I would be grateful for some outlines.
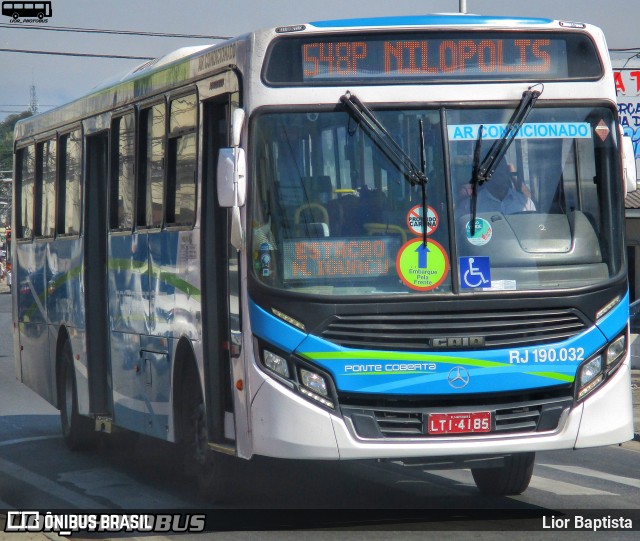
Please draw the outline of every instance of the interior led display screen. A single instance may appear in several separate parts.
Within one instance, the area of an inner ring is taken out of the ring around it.
[[[404,82],[481,81],[504,80],[541,81],[591,80],[602,77],[602,66],[595,47],[587,35],[578,33],[510,32],[434,32],[430,33],[319,35],[281,39],[275,42],[268,54],[264,76],[266,83],[276,85],[322,85],[356,81],[383,83]]]

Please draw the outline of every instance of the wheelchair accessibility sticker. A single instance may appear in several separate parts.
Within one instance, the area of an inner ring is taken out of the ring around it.
[[[461,280],[461,287],[466,289],[487,288],[491,288],[490,263],[490,258],[485,256],[476,256],[472,257],[459,257],[459,268]]]

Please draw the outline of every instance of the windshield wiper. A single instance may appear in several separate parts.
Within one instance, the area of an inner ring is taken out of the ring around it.
[[[419,124],[421,151],[421,168],[418,168],[412,159],[402,148],[371,111],[354,95],[348,91],[339,99],[347,108],[349,112],[358,122],[362,124],[373,142],[404,176],[412,186],[420,185],[421,193],[423,232],[423,248],[427,247],[427,211],[428,207],[427,200],[427,187],[428,179],[426,173],[426,156],[423,120],[419,120]]]
[[[340,99],[354,118],[366,128],[372,140],[376,145],[391,161],[412,185],[427,183],[427,178],[425,172],[419,169],[408,154],[403,150],[393,137],[384,127],[375,116],[372,111],[365,106],[356,96],[347,91]]]
[[[474,159],[471,183],[472,187],[471,204],[471,236],[475,236],[475,229],[477,194],[477,188],[490,179],[531,111],[544,88],[542,85],[534,85],[526,90],[523,94],[520,102],[513,114],[502,137],[496,140],[482,162],[479,162],[483,126],[479,126],[479,131],[474,152]],[[536,86],[542,86],[542,90],[531,90]]]

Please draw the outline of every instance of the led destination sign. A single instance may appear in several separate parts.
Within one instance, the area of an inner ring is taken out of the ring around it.
[[[398,247],[398,239],[382,238],[373,240],[348,239],[334,240],[288,240],[284,242],[284,280],[298,280],[332,278],[357,278],[378,277],[386,275],[394,269],[393,262],[389,257],[394,257]]]
[[[582,34],[560,34],[521,32],[433,32],[429,33],[381,34],[365,34],[338,36],[314,36],[283,39],[274,45],[267,61],[265,77],[269,83],[316,84],[340,81],[363,80],[398,81],[418,79],[427,81],[448,80],[548,80],[593,79],[601,76],[602,68],[595,49],[588,37]]]
[[[469,74],[550,73],[552,68],[551,57],[564,59],[567,55],[557,50],[562,44],[546,39],[486,39],[408,40],[388,40],[380,42],[313,42],[303,45],[304,78],[343,76],[357,76],[362,72],[375,71],[389,76],[418,75],[422,74],[437,76],[452,74]],[[555,62],[552,67],[557,71],[566,72],[566,62]]]

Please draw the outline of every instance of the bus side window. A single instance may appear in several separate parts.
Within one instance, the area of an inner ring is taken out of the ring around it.
[[[57,230],[59,235],[78,235],[80,231],[81,213],[81,184],[82,162],[82,142],[80,130],[76,130],[60,137],[60,175],[57,220]]]
[[[134,117],[132,112],[112,121],[112,134],[114,134],[112,152],[112,172],[110,202],[110,229],[115,230],[131,230],[134,222],[134,199],[135,179],[134,174],[135,144]]]
[[[54,236],[55,232],[55,208],[56,192],[55,188],[56,168],[56,141],[52,139],[37,145],[36,151],[36,155],[35,202],[36,206],[35,219],[35,236],[49,238]]]
[[[196,155],[197,139],[196,134],[198,101],[195,93],[172,100],[170,106],[168,153],[167,189],[166,208],[166,220],[167,224],[184,225],[192,225],[195,219],[196,197]]]
[[[17,188],[16,193],[19,194],[18,208],[16,210],[17,231],[16,238],[27,239],[32,237],[34,226],[35,169],[35,149],[32,144],[18,151],[19,157],[17,161]]]
[[[142,111],[140,117],[140,148],[139,177],[137,199],[137,225],[143,227],[159,228],[163,225],[164,205],[164,189],[166,108],[164,102]]]

